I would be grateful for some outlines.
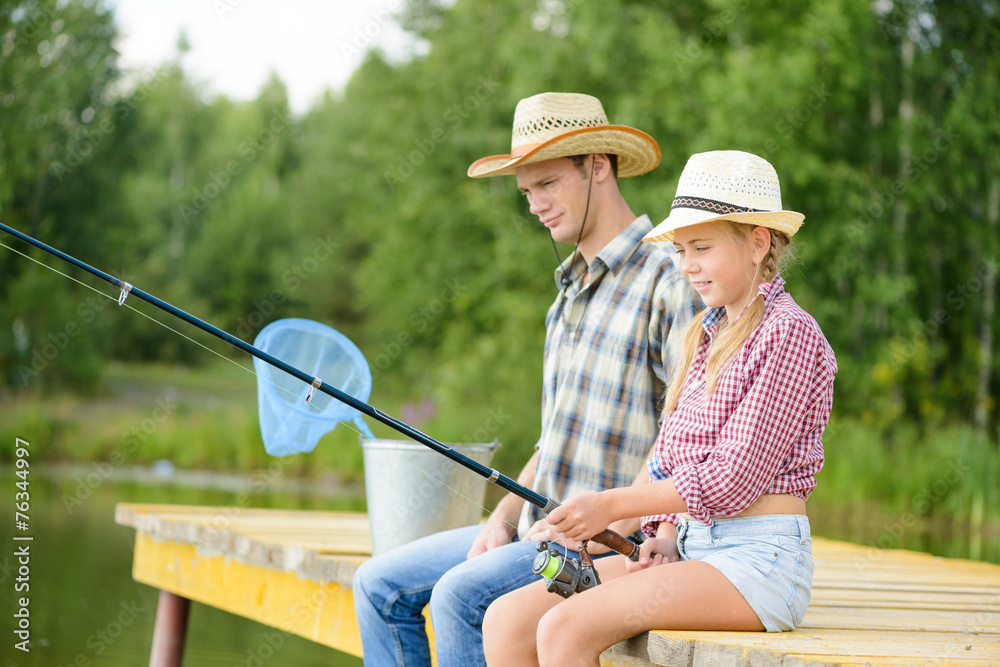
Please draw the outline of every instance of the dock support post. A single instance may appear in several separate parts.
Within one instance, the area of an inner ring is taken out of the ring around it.
[[[185,642],[187,622],[190,608],[190,600],[177,595],[165,590],[160,590],[149,667],[181,667]]]

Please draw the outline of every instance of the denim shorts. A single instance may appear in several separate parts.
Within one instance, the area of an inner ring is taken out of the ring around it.
[[[801,622],[809,603],[814,566],[811,551],[812,543],[808,518],[802,515],[764,515],[714,520],[711,526],[681,518],[678,530],[678,551],[682,560],[699,560],[710,564],[720,571],[738,590],[751,606],[768,632],[791,631]]]

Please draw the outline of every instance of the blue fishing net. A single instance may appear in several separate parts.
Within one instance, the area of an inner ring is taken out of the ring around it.
[[[259,359],[254,356],[254,364],[258,379],[259,420],[265,449],[269,455],[283,456],[312,451],[322,436],[333,430],[338,423],[352,421],[369,440],[375,438],[357,410],[319,390],[314,391],[310,403],[305,403],[312,386]],[[293,367],[315,377],[362,402],[367,402],[371,391],[372,379],[370,369],[363,355],[347,337],[330,327],[311,320],[290,318],[276,321],[265,327],[255,339],[254,346]]]

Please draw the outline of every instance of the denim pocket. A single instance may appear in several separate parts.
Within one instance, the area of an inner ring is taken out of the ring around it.
[[[727,550],[733,549],[734,557],[744,561],[756,574],[755,580],[759,582],[768,578],[775,568],[779,566],[788,548],[786,537],[771,535],[773,536],[735,537],[722,538],[715,541],[718,546]]]

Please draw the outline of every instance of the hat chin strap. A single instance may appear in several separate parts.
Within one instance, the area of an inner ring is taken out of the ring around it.
[[[596,156],[592,154],[592,164],[589,181],[585,210],[573,256],[578,252],[579,245],[589,212],[589,207],[593,182],[594,171],[596,160]],[[557,259],[557,266],[561,266],[562,262],[554,238],[550,235],[550,240]],[[564,273],[560,281],[563,289],[567,288],[572,282],[570,278]]]

